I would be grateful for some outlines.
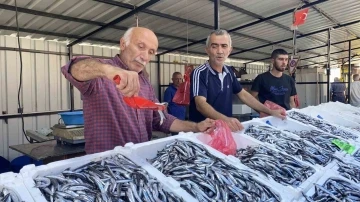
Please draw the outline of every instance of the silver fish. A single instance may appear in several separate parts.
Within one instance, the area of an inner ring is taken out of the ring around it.
[[[62,173],[58,175],[40,177],[34,178],[35,187],[38,187],[48,201],[71,201],[102,202],[125,201],[148,201],[152,202],[165,201],[183,202],[183,199],[165,190],[161,184],[154,178],[148,174],[146,170],[135,164],[131,160],[120,154],[118,154],[96,162],[91,162],[73,170],[66,169]]]
[[[351,139],[355,140],[358,139],[358,136],[349,132],[343,130],[337,127],[327,123],[322,120],[314,118],[305,114],[299,112],[293,111],[287,114],[289,117],[300,122],[314,126],[319,129],[325,132],[328,132],[334,135],[339,136],[340,136],[345,139]]]
[[[0,193],[0,202],[23,202],[16,193],[12,190],[8,188],[3,188]]]
[[[256,146],[248,147],[245,149],[239,149],[236,154],[236,157],[240,159],[243,164],[262,173],[266,176],[270,176],[276,181],[284,185],[290,185],[294,187],[297,187],[315,173],[314,169],[308,166],[307,166],[293,158],[270,149],[264,146]]]
[[[317,130],[313,130],[309,131],[304,130],[302,131],[295,131],[291,132],[319,147],[331,153],[335,153],[336,151],[340,151],[340,148],[336,146],[336,145],[332,143],[332,140],[339,139],[347,143],[349,143],[347,141],[339,137],[333,135],[327,134],[323,132]]]
[[[341,175],[355,182],[360,184],[360,166],[355,165],[350,163],[345,163],[340,161],[336,163],[339,165],[337,170],[340,174]]]
[[[360,162],[360,149],[358,149],[353,155],[353,157],[355,160]]]
[[[245,134],[254,138],[262,142],[266,142],[274,145],[277,149],[286,153],[301,160],[303,160],[312,164],[318,164],[324,166],[330,163],[334,159],[333,154],[319,147],[310,144],[302,139],[296,139],[281,131],[276,129],[274,129],[268,126],[251,125],[245,130]]]
[[[302,193],[306,200],[311,202],[316,201],[334,201],[338,202],[349,201],[360,201],[360,189],[359,189],[348,182],[340,179],[330,178],[323,184],[325,185],[314,184],[315,189],[315,193],[311,196],[306,196],[305,193]]]
[[[257,175],[247,170],[240,170],[218,158],[213,155],[203,146],[190,141],[175,140],[175,141],[165,146],[164,150],[158,151],[157,157],[147,160],[155,167],[165,175],[171,177],[180,182],[182,188],[200,201],[227,201],[231,202],[240,201],[255,201],[281,201],[281,197],[274,192],[276,191],[254,178]]]

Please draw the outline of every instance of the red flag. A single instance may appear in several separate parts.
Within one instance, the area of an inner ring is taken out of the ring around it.
[[[304,24],[307,18],[308,13],[309,9],[310,8],[304,8],[306,9],[299,10],[294,13],[293,27],[294,26],[298,26]]]

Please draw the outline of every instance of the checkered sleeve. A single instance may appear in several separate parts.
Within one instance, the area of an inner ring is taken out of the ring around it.
[[[170,128],[173,122],[175,121],[176,117],[175,117],[171,115],[166,112],[163,112],[165,116],[165,120],[164,118],[162,125],[160,125],[160,116],[158,111],[154,111],[153,114],[153,130],[157,130],[165,133],[169,133],[170,132]]]
[[[68,81],[78,89],[82,95],[87,96],[94,94],[97,92],[101,89],[102,89],[103,83],[103,79],[105,78],[98,78],[87,81],[79,81],[77,80],[71,75],[70,70],[71,66],[76,63],[82,60],[92,58],[88,56],[78,56],[80,57],[75,57],[68,62],[67,64],[60,68],[62,73]],[[104,62],[104,61],[97,59],[100,62]]]

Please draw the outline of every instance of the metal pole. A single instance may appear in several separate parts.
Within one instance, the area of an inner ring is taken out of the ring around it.
[[[220,0],[214,0],[214,29],[216,30],[220,28],[219,19],[219,14]]]
[[[328,41],[327,54],[328,52],[327,59],[327,102],[330,102],[330,57],[331,41],[331,32],[330,34],[331,30],[329,28],[328,31]]]
[[[160,66],[161,62],[160,64],[160,55],[157,55],[157,67],[158,73],[157,71],[158,79],[158,98],[160,103],[162,99],[161,92],[161,75],[160,68],[161,70]]]
[[[74,111],[74,87],[70,82],[70,111]],[[69,58],[69,62],[72,59],[73,55],[73,53],[72,46],[69,46],[68,48]]]
[[[349,41],[349,47],[348,47],[349,49],[348,54],[349,60],[348,64],[349,62],[348,71],[348,90],[347,88],[348,92],[348,103],[350,103],[350,93],[351,77],[351,58],[352,60],[351,55],[351,41]]]

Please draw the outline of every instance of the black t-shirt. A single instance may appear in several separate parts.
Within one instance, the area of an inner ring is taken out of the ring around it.
[[[263,103],[267,100],[271,101],[283,107],[287,110],[291,109],[290,108],[290,96],[296,95],[295,80],[294,82],[293,78],[285,74],[278,78],[274,76],[269,72],[265,72],[265,73],[258,75],[255,79],[252,86],[251,90],[257,92],[258,92],[259,102]]]

